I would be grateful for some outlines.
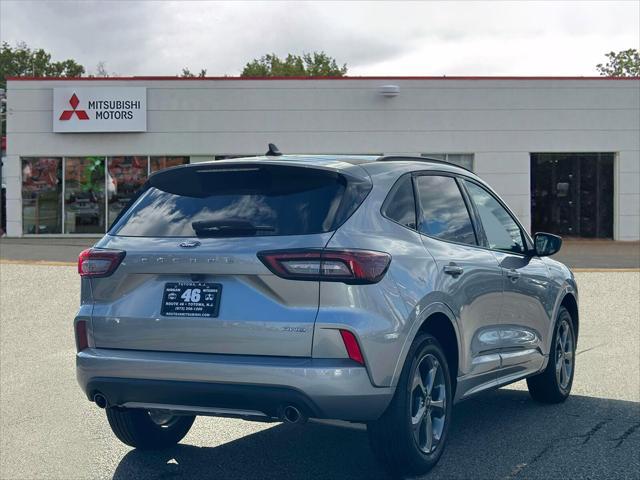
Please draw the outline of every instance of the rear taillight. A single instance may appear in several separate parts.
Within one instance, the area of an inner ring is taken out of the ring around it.
[[[126,252],[119,250],[89,248],[81,252],[78,258],[78,273],[84,277],[105,277],[110,275],[114,272],[125,257]]]
[[[79,352],[87,348],[88,348],[87,320],[78,320],[75,324],[75,338],[77,351]]]
[[[348,355],[350,359],[355,361],[363,365],[365,364],[363,356],[356,338],[354,334],[350,331],[341,329],[340,332],[343,341]]]
[[[370,284],[379,282],[384,276],[389,266],[391,259],[390,255],[382,252],[363,250],[310,250],[287,250],[258,252],[258,257],[273,273],[283,278],[299,280],[334,281],[343,282],[349,284]]]

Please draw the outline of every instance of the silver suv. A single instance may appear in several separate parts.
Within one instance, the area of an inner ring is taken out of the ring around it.
[[[105,410],[112,430],[123,443],[140,448],[163,448],[182,440],[198,414],[299,423],[311,418],[366,422],[373,451],[392,474],[402,476],[426,472],[439,460],[445,446],[454,404],[475,394],[526,378],[533,399],[551,403],[565,401],[572,386],[578,325],[577,286],[570,269],[547,257],[560,249],[561,238],[541,232],[531,238],[497,194],[472,172],[433,159],[403,157],[267,156],[182,166],[154,173],[102,240],[80,255],[81,306],[75,319],[77,378],[88,398]]]

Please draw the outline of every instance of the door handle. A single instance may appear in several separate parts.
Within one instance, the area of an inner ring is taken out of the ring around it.
[[[508,278],[515,282],[516,281],[521,277],[521,274],[517,271],[513,269],[509,270],[507,270],[506,274]]]
[[[462,267],[452,264],[448,265],[445,265],[443,269],[444,273],[455,277],[462,274],[465,271]]]

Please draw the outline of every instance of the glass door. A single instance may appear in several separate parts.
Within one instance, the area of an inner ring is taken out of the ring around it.
[[[23,234],[58,234],[62,231],[61,208],[62,186],[62,158],[56,157],[28,157],[22,159],[22,204]]]
[[[64,182],[64,233],[84,234],[105,233],[105,157],[66,157],[65,161]]]

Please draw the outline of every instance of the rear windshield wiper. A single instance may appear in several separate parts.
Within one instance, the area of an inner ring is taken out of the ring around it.
[[[191,225],[196,235],[200,237],[211,236],[246,236],[255,235],[259,232],[272,232],[276,230],[273,226],[258,225],[254,225],[247,221],[241,220],[213,220],[209,221],[194,221]]]

